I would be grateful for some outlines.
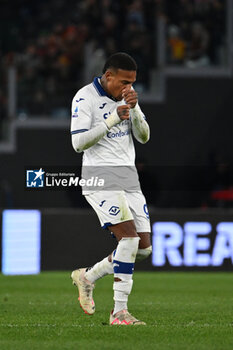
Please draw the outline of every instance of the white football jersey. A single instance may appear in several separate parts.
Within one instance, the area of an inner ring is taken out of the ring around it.
[[[75,134],[87,131],[98,125],[106,119],[118,106],[126,104],[124,100],[120,101],[115,100],[105,92],[100,83],[100,79],[96,77],[92,83],[85,86],[78,91],[74,97],[72,103],[71,134]],[[130,120],[125,120],[110,129],[104,137],[98,141],[98,143],[89,148],[84,151],[83,161],[83,165],[88,166],[134,166],[135,160],[135,152],[131,129],[131,124]]]

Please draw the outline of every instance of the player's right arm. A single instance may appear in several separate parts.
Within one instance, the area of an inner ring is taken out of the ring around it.
[[[88,101],[88,99],[76,95],[72,103],[72,117],[71,124],[72,146],[76,152],[81,152],[91,147],[96,144],[99,140],[103,138],[111,128],[119,123],[125,119],[129,119],[129,107],[126,105],[117,107],[109,117],[98,125],[92,128],[91,126],[92,122],[91,101]]]

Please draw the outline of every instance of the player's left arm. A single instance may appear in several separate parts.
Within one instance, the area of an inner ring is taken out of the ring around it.
[[[144,114],[142,112],[140,107],[138,103],[138,95],[136,91],[132,89],[130,90],[126,90],[126,88],[124,92],[123,90],[123,97],[125,101],[130,107],[130,112],[132,127],[132,131],[134,136],[139,142],[145,144],[143,143],[149,142],[148,141],[150,137],[150,131],[148,123],[146,122]]]

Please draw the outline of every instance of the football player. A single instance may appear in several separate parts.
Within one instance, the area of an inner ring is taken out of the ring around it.
[[[114,308],[110,314],[110,325],[142,325],[146,323],[137,319],[129,313],[127,305],[128,297],[132,290],[133,280],[134,263],[147,257],[151,254],[152,250],[150,234],[150,222],[145,198],[141,191],[135,164],[135,151],[133,141],[133,137],[142,144],[146,143],[150,136],[149,126],[138,104],[138,94],[132,87],[136,80],[137,66],[135,61],[129,54],[118,52],[107,59],[103,69],[103,76],[95,78],[93,82],[80,89],[73,98],[72,105],[71,131],[73,148],[77,152],[84,152],[83,159],[83,175],[86,169],[101,169],[102,175],[107,174],[117,178],[117,186],[114,179],[110,187],[83,189],[83,193],[86,199],[95,211],[103,228],[107,228],[116,237],[118,244],[114,252],[90,268],[80,268],[72,272],[72,280],[79,290],[79,302],[86,314],[93,314],[95,310],[95,304],[93,298],[94,283],[100,278],[108,274],[114,274],[113,288],[114,292]]]

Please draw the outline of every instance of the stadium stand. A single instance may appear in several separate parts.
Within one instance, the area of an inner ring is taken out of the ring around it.
[[[180,64],[191,68],[208,66],[211,65],[221,65],[225,64],[225,59],[224,52],[226,45],[226,1],[214,0],[195,0],[189,1],[175,0],[171,2],[166,1],[165,10],[167,21],[168,46],[167,47],[167,63],[172,64]]]
[[[167,47],[166,58],[167,64],[176,64],[191,67],[224,63],[225,13],[225,1],[214,0],[175,0],[171,2],[167,0],[145,0],[121,1],[105,0],[101,1],[93,0],[71,0],[68,7],[65,0],[42,0],[35,2],[27,0],[9,2],[6,7],[2,2],[0,18],[0,52],[3,57],[1,61],[1,69],[5,71],[12,65],[17,67],[18,108],[17,113],[21,118],[42,115],[60,118],[68,117],[70,96],[85,83],[97,74],[101,74],[100,68],[106,57],[117,51],[126,51],[135,58],[139,66],[137,84],[137,91],[146,92],[150,89],[150,72],[156,65],[156,25],[158,17],[163,17],[167,25]]]
[[[153,66],[153,39],[154,27],[153,12],[154,1],[133,1],[129,3],[112,1],[70,1],[68,7],[66,1],[62,0],[56,1],[43,1],[33,2],[24,0],[5,7],[1,15],[1,26],[6,29],[1,32],[1,50],[3,54],[2,68],[6,69],[11,64],[17,65],[18,75],[19,112],[34,115],[50,115],[64,113],[64,106],[67,106],[70,98],[74,93],[85,81],[85,65],[87,60],[91,61],[92,67],[88,66],[93,75],[102,73],[97,69],[109,54],[118,51],[126,51],[137,59],[139,70],[138,83],[145,91],[149,86],[149,67]],[[97,60],[101,61],[97,68]],[[2,34],[9,28],[6,35]]]

